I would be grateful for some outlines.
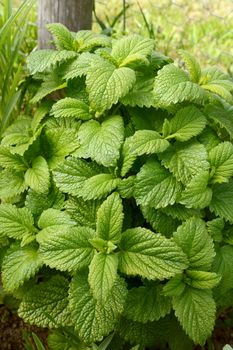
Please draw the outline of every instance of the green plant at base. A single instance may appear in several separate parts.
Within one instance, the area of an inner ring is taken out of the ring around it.
[[[168,342],[171,349],[192,349],[194,343],[203,345],[212,332],[215,322],[216,308],[231,306],[231,294],[233,287],[232,263],[233,259],[232,237],[233,219],[233,175],[232,82],[228,76],[215,68],[202,70],[195,58],[186,52],[180,52],[188,70],[180,69],[169,58],[154,51],[154,41],[135,35],[127,36],[117,40],[87,31],[71,33],[61,24],[49,25],[57,49],[33,52],[28,59],[28,70],[41,84],[32,102],[40,102],[34,117],[22,116],[4,132],[0,150],[0,165],[4,168],[0,176],[0,236],[4,255],[2,261],[3,287],[21,301],[18,312],[26,322],[55,330],[48,339],[52,350],[63,348],[69,350],[93,348],[114,332],[108,349],[156,347],[163,350]]]

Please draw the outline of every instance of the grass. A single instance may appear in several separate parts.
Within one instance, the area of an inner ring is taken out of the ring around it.
[[[201,66],[212,65],[217,65],[233,74],[233,2],[230,0],[222,0],[218,1],[206,0],[193,1],[185,0],[162,0],[158,1],[154,0],[129,0],[125,2],[129,5],[126,15],[126,33],[137,33],[154,38],[156,42],[157,50],[176,58],[178,48],[187,50],[200,60]],[[115,0],[96,0],[96,11],[99,18],[104,22],[108,22],[108,18],[114,18],[122,7],[123,1]],[[123,21],[122,16],[115,26],[115,35],[122,35],[123,27]],[[99,27],[95,23],[94,28]]]

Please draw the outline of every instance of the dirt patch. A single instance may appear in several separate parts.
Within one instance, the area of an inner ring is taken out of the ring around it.
[[[36,349],[33,344],[33,340],[29,336],[30,333],[33,332],[38,336],[43,343],[47,350],[48,349],[46,339],[48,334],[47,330],[26,324],[14,313],[13,313],[5,306],[0,306],[0,350],[25,350],[24,337],[26,336],[30,345],[31,345],[31,349]]]

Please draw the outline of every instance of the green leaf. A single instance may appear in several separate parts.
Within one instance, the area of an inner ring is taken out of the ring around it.
[[[121,251],[119,257],[119,269],[128,275],[139,275],[148,279],[163,279],[171,277],[185,269],[187,265],[186,257],[178,246],[171,240],[169,240],[144,228],[140,227],[129,229],[122,234],[122,238],[120,246]]]
[[[233,174],[233,147],[232,143],[225,141],[210,150],[209,155],[209,160],[211,168],[211,176],[212,174],[211,182],[214,183],[219,183],[228,182],[228,180]]]
[[[182,294],[178,296],[173,298],[173,307],[175,311],[176,316],[187,334],[194,342],[196,344],[204,345],[205,341],[210,335],[214,327],[215,319],[215,314],[216,308],[214,300],[212,296],[211,291],[207,290],[203,290],[187,287]]]
[[[230,183],[218,184],[213,187],[213,195],[212,200],[209,207],[211,211],[221,218],[222,218],[233,223],[233,200],[232,202],[233,194],[233,181],[228,182]]]
[[[69,157],[53,172],[55,181],[59,189],[64,192],[71,194],[75,196],[80,195],[80,193],[83,189],[83,185],[87,178],[91,178],[99,173],[101,168],[95,165],[83,160],[72,157]]]
[[[97,111],[102,112],[111,108],[113,104],[116,104],[120,98],[124,96],[129,92],[136,80],[135,72],[131,69],[126,67],[116,68],[113,64],[103,58],[101,62],[100,59],[98,62],[92,63],[88,71],[86,83],[89,96],[90,103],[92,108]]]
[[[67,64],[66,65],[64,72],[64,79],[67,80],[76,78],[87,74],[89,68],[92,61],[92,60],[96,60],[99,56],[96,55],[92,53],[86,52],[84,52],[77,57],[71,62]],[[100,56],[100,60],[102,60],[101,58]]]
[[[171,307],[171,299],[167,297],[162,294],[162,286],[154,284],[150,284],[148,285],[130,289],[126,302],[124,312],[125,317],[134,321],[145,323],[149,321],[156,321],[165,316],[165,315],[170,313]]]
[[[37,103],[47,96],[58,91],[58,97],[59,95],[59,90],[63,90],[67,85],[66,83],[62,81],[61,77],[57,75],[54,72],[46,77],[46,80],[44,80],[39,88],[38,88],[36,93],[30,101],[30,102],[34,104]],[[57,95],[55,94],[54,94],[55,96]]]
[[[73,322],[80,338],[87,343],[91,343],[97,341],[101,341],[104,336],[109,334],[114,328],[120,314],[122,313],[127,294],[127,290],[124,282],[122,279],[118,278],[115,283],[111,293],[104,304],[94,299],[87,281],[87,277],[83,274],[80,273],[74,277],[70,286],[69,298],[70,300],[70,308]]]
[[[206,120],[205,116],[201,113],[199,109],[194,106],[189,106],[179,110],[175,115],[169,122],[169,134],[166,139],[174,138],[177,140],[182,142],[187,141],[193,137],[196,136],[202,132],[206,125]]]
[[[106,197],[106,196],[114,190],[115,190],[118,185],[120,181],[120,179],[119,178],[115,178],[112,174],[98,174],[86,180],[83,184],[79,195],[83,197],[84,200],[98,199]]]
[[[18,313],[21,318],[26,322],[30,324],[37,325],[41,327],[56,328],[60,326],[66,326],[70,325],[70,312],[68,309],[68,281],[63,277],[58,275],[54,275],[49,281],[43,282],[34,286],[27,291],[24,296],[19,308]]]
[[[25,151],[27,151],[29,147],[37,138],[40,134],[41,132],[41,128],[40,128],[35,132],[32,133],[31,126],[32,122],[32,118],[24,116],[20,117],[18,117],[15,122],[10,125],[6,130],[3,135],[2,144],[4,146],[8,146],[8,149],[14,154],[24,155]]]
[[[4,168],[12,168],[18,171],[23,171],[27,169],[26,163],[23,157],[17,154],[12,154],[8,148],[3,146],[0,146],[0,165]]]
[[[204,171],[199,174],[191,179],[191,180],[187,185],[185,189],[182,193],[181,196],[180,203],[184,205],[188,208],[198,208],[202,209],[206,207],[210,204],[212,197],[212,190],[209,186],[208,188],[209,176],[210,178],[209,173],[208,171]]]
[[[165,296],[169,296],[171,297],[178,296],[182,294],[186,286],[184,282],[184,275],[182,274],[178,274],[169,280],[165,285],[163,289],[163,292]]]
[[[62,209],[64,205],[65,196],[55,187],[54,186],[50,189],[49,193],[40,193],[30,190],[28,192],[26,197],[25,206],[31,211],[34,216],[40,216],[43,211],[49,208],[60,209]]]
[[[89,110],[89,106],[85,103],[80,100],[73,98],[67,97],[60,100],[54,104],[52,108],[51,113],[55,118],[66,117],[64,118],[74,117],[78,119],[85,120],[91,119],[92,117]]]
[[[15,196],[25,191],[27,187],[25,183],[24,176],[24,172],[14,171],[11,170],[13,169],[5,169],[0,172],[0,197],[1,199],[10,198]]]
[[[224,245],[216,249],[216,255],[214,259],[213,266],[213,271],[217,273],[220,277],[221,275],[221,280],[217,287],[215,288],[214,293],[215,298],[218,304],[224,304],[225,300],[224,301],[224,297],[227,292],[232,290],[233,286],[233,273],[232,269],[233,257],[233,247],[228,245]]]
[[[47,234],[38,234],[38,240],[40,244],[40,248],[39,250],[41,258],[45,264],[52,268],[58,269],[62,271],[69,271],[71,272],[80,269],[89,265],[93,256],[94,252],[92,245],[89,243],[89,239],[93,238],[95,234],[94,230],[88,227],[78,226],[59,226],[57,225],[45,230]]]
[[[214,122],[217,126],[219,129],[219,126],[225,130],[230,137],[231,141],[233,138],[233,132],[232,115],[232,111],[231,109],[227,109],[225,106],[221,105],[217,106],[212,104],[210,104],[205,107],[205,111],[211,121],[215,121]]]
[[[60,225],[75,225],[75,221],[71,219],[68,213],[57,209],[52,208],[46,209],[48,210],[43,211],[38,221],[38,224],[39,228],[43,229],[49,227],[49,226]]]
[[[169,148],[168,150],[160,155],[160,157],[162,160],[162,164],[172,172],[178,181],[180,181],[184,184],[189,183],[192,178],[200,173],[209,169],[209,164],[207,160],[207,152],[204,146],[194,141],[195,142],[188,142],[185,144],[181,143],[177,143]]]
[[[187,256],[189,261],[189,265],[192,269],[209,270],[213,261],[215,254],[213,242],[207,231],[204,221],[198,218],[193,218],[189,219],[180,226],[174,234],[174,240],[177,244],[184,252]]]
[[[81,147],[81,155],[83,153],[83,158],[91,158],[98,163],[102,164],[107,167],[116,166],[116,163],[120,156],[120,147],[123,142],[124,134],[124,125],[122,117],[118,116],[111,116],[106,119],[100,124],[98,121],[92,120],[88,122],[82,124],[79,130],[78,135],[78,139],[80,143]]]
[[[50,333],[48,337],[48,341],[49,349],[54,350],[61,350],[61,346],[63,350],[88,350],[87,346],[83,343],[75,336],[74,335],[64,331],[60,330],[54,330]]]
[[[34,221],[31,212],[26,208],[17,208],[16,206],[9,204],[0,204],[0,235],[3,237],[8,237],[16,239],[24,239],[27,237],[31,237],[33,240],[37,230],[34,226]]]
[[[72,34],[63,24],[59,23],[51,23],[53,24],[48,24],[47,27],[53,36],[54,41],[55,45],[58,50],[73,50],[73,45],[74,37]]]
[[[58,128],[56,129],[52,128],[46,131],[45,137],[43,140],[44,145],[46,145],[46,158],[50,168],[53,169],[62,163],[66,157],[72,153],[72,152],[80,146],[77,140],[77,132],[75,129],[65,128]]]
[[[87,51],[91,51],[93,48],[98,47],[107,47],[111,45],[111,38],[105,35],[93,33],[91,30],[79,30],[75,35],[75,41],[74,45],[78,52]]]
[[[88,281],[90,285],[93,295],[97,300],[104,303],[109,296],[115,283],[117,276],[118,261],[118,257],[116,253],[107,254],[99,252],[95,254],[90,264],[89,269]]]
[[[166,169],[162,167],[158,161],[150,160],[144,165],[143,165],[136,177],[135,186],[135,191],[134,195],[136,200],[138,204],[147,205],[156,208],[160,208],[165,207],[170,204],[174,204],[179,193],[181,188],[179,184],[173,176]]]
[[[97,236],[105,240],[114,242],[115,243],[119,241],[121,237],[122,228],[123,222],[123,208],[122,201],[118,193],[113,193],[104,201],[98,210],[97,215]]]
[[[199,271],[191,270],[187,270],[186,273],[185,283],[195,288],[202,289],[211,289],[217,285],[220,282],[221,278],[220,276],[213,272]]]
[[[148,63],[147,57],[152,53],[154,46],[154,41],[151,39],[145,39],[138,35],[130,35],[122,38],[120,40],[113,42],[112,46],[112,50],[111,54],[118,64],[121,67],[133,64]]]
[[[128,105],[133,107],[138,106],[142,108],[143,107],[150,107],[154,105],[154,97],[153,92],[154,82],[154,78],[138,75],[136,79],[136,82],[132,89],[122,98],[119,101],[125,105]]]
[[[38,192],[48,192],[50,184],[50,174],[48,165],[46,161],[42,156],[39,156],[33,160],[31,168],[28,169],[25,174],[25,183],[35,191]]]
[[[188,68],[190,77],[192,82],[197,83],[199,83],[201,76],[201,68],[199,64],[196,60],[194,56],[193,56],[188,52],[183,50],[179,50],[179,52],[186,65]]]
[[[140,156],[144,154],[150,154],[163,152],[170,146],[169,142],[163,139],[162,138],[158,132],[151,130],[139,130],[135,132],[135,134],[127,139],[127,146],[129,149],[129,153],[133,155]]]
[[[134,192],[135,176],[129,176],[128,178],[122,179],[120,183],[119,182],[118,187],[117,189],[122,199],[123,198],[130,198],[134,196]]]
[[[208,231],[212,238],[213,238],[214,242],[221,242],[223,237],[222,232],[224,228],[224,220],[220,218],[217,218],[207,222],[207,227]]]
[[[10,247],[7,251],[4,257],[2,264],[2,280],[4,289],[9,292],[12,292],[18,288],[37,273],[39,269],[43,264],[38,253],[37,249],[33,246],[28,245],[24,247],[19,247],[21,246],[15,244]]]
[[[206,94],[204,90],[200,86],[195,83],[191,82],[186,72],[172,64],[168,64],[158,71],[158,75],[155,79],[154,93],[159,105],[167,107],[168,106],[186,101],[192,102],[196,102],[202,105],[204,102]]]
[[[29,56],[27,60],[27,66],[30,73],[31,74],[33,74],[47,71],[57,64],[71,59],[76,57],[77,55],[78,54],[73,51],[61,50],[62,51],[48,50],[41,50],[37,51],[33,51]]]
[[[96,228],[97,212],[101,203],[101,202],[97,200],[85,201],[81,198],[77,198],[69,196],[69,198],[66,202],[65,205],[66,211],[77,224],[81,226],[87,226],[94,229]]]
[[[124,317],[121,317],[116,329],[118,335],[119,333],[121,340],[122,338],[129,343],[133,345],[139,344],[143,347],[148,347],[150,348],[158,345],[162,347],[164,345],[164,341],[167,340],[169,333],[169,329],[170,321],[166,317],[158,321],[143,323],[130,320]],[[134,348],[130,350],[138,350]]]
[[[174,219],[170,216],[166,214],[166,210],[168,207],[165,208],[164,212],[160,209],[161,210],[156,210],[155,208],[147,206],[141,206],[140,208],[145,219],[151,226],[155,231],[163,234],[166,236],[170,237],[173,231],[174,232],[177,228],[177,227],[180,223],[181,222],[176,219]]]

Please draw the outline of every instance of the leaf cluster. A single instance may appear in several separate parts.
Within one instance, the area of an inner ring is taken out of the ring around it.
[[[21,301],[18,313],[26,322],[57,330],[50,337],[51,349],[58,349],[58,344],[64,344],[64,349],[88,349],[114,332],[109,344],[110,348],[159,345],[161,350],[168,343],[171,349],[192,349],[192,343],[203,345],[213,330],[217,308],[231,306],[233,247],[233,195],[232,94],[233,84],[228,76],[216,69],[202,70],[195,58],[183,52],[187,68],[180,68],[167,57],[155,52],[152,40],[133,35],[116,40],[87,31],[71,33],[61,24],[54,24],[49,27],[54,37],[56,50],[35,51],[28,57],[28,70],[41,84],[32,102],[39,102],[34,116],[21,116],[5,131],[0,148],[0,163],[2,170],[0,176],[0,230],[2,279],[5,290],[13,294]]]

